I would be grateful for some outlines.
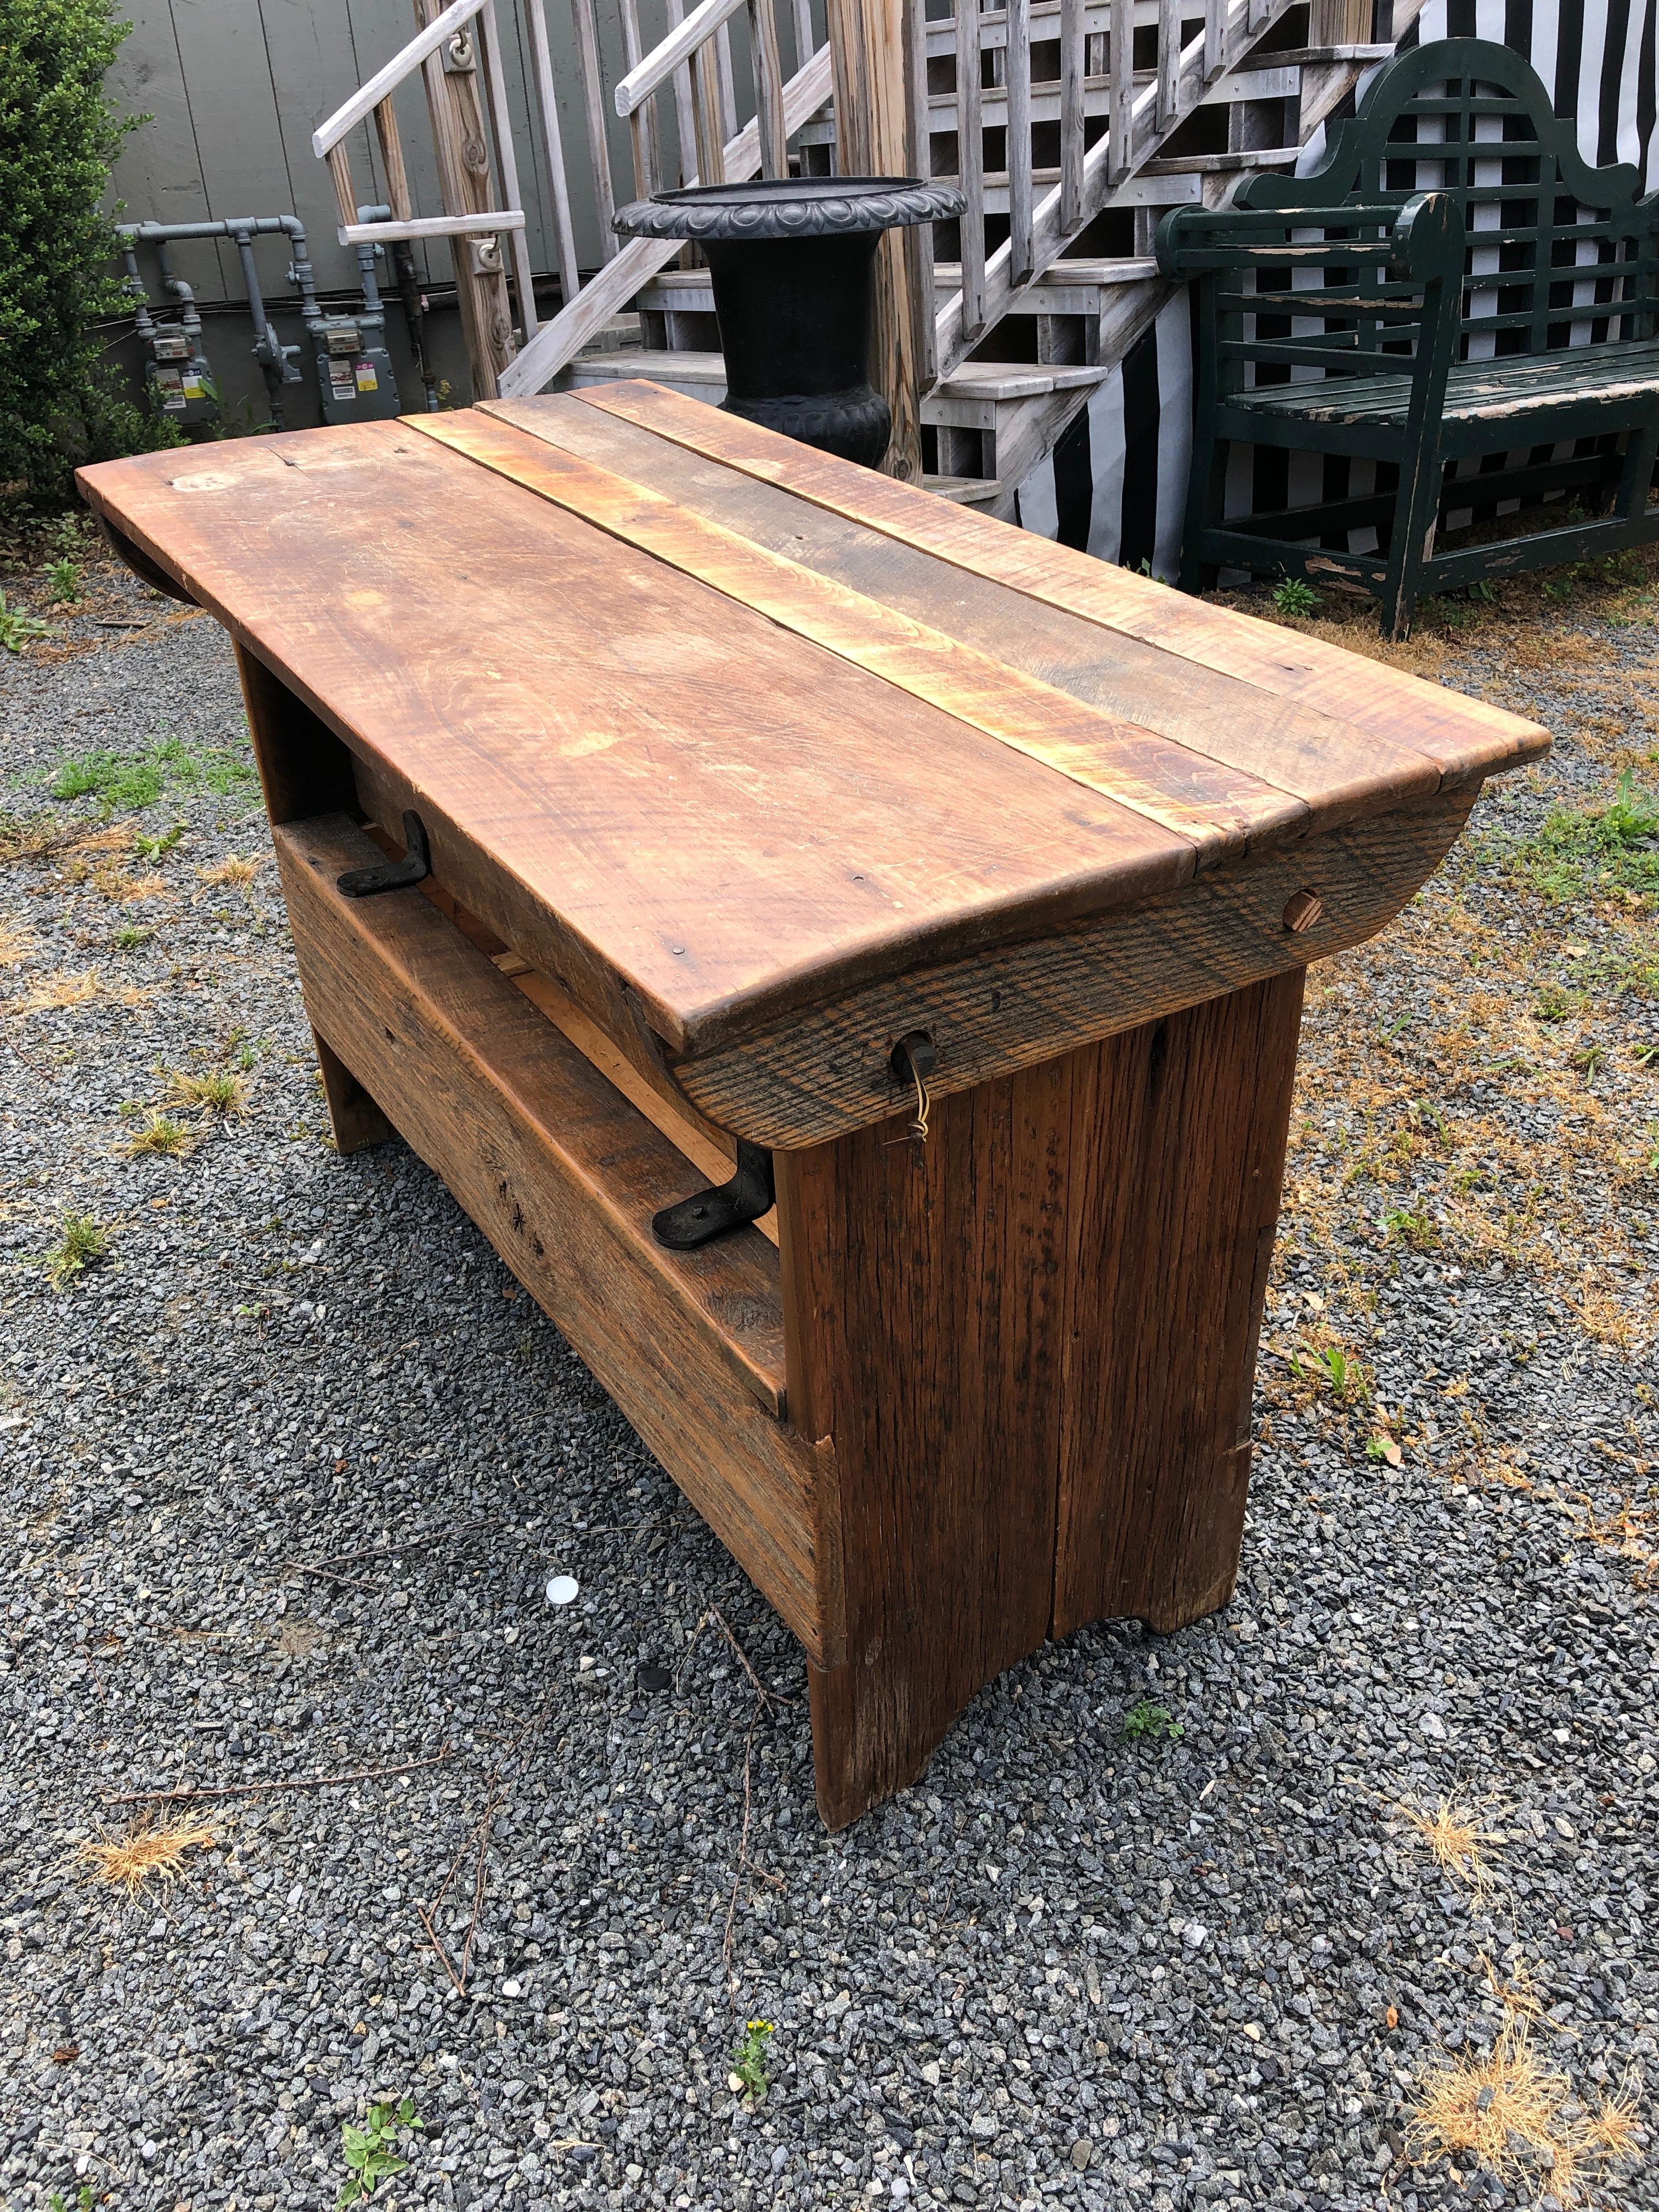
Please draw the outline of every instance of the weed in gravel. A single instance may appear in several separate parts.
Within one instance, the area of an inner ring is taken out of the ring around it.
[[[154,927],[145,927],[134,924],[124,924],[115,933],[112,942],[116,949],[122,951],[131,951],[146,942],[156,933]]]
[[[80,567],[73,558],[64,556],[52,562],[46,569],[46,580],[53,601],[62,604],[76,604],[82,597],[82,581]]]
[[[257,857],[239,855],[232,852],[216,866],[198,871],[202,880],[217,886],[244,885],[252,881],[258,873],[258,864]]]
[[[764,2099],[769,2089],[768,2047],[775,2031],[775,2024],[763,2019],[749,2019],[733,2055],[727,2086],[735,2093],[741,2094],[751,2107]]]
[[[110,813],[121,809],[137,812],[155,802],[167,787],[228,796],[257,781],[252,761],[229,747],[212,747],[197,750],[169,738],[146,752],[120,756],[103,750],[69,759],[61,765],[50,787],[51,796],[62,802],[92,796]]]
[[[183,822],[178,822],[168,830],[154,837],[140,832],[134,835],[134,847],[140,858],[153,865],[165,854],[177,845],[183,836],[188,825]]]
[[[21,653],[30,641],[52,635],[49,624],[15,606],[9,606],[3,592],[0,592],[0,646],[14,654]]]
[[[236,1070],[223,1067],[198,1073],[178,1069],[163,1069],[167,1079],[167,1102],[179,1107],[228,1117],[245,1115],[248,1102],[248,1088],[245,1075]]]
[[[1639,898],[1659,897],[1659,809],[1651,795],[1636,786],[1633,770],[1627,768],[1620,776],[1613,801],[1596,809],[1553,808],[1534,836],[1510,845],[1502,853],[1499,864],[1509,878],[1553,905],[1568,905],[1621,891],[1635,893]]]
[[[374,2193],[379,2182],[404,2170],[408,2161],[393,2148],[404,2133],[422,2130],[423,2124],[418,2117],[411,2098],[405,2096],[395,2106],[390,2102],[371,2104],[363,2128],[347,2123],[342,2128],[343,2154],[350,2174],[337,2199],[338,2207],[347,2207]]]
[[[95,2199],[93,2185],[90,2182],[82,2182],[76,2197],[73,2212],[94,2212]],[[71,2209],[59,2192],[53,2191],[49,2200],[49,2212],[71,2212]]]
[[[159,1112],[152,1110],[145,1125],[129,1139],[123,1148],[129,1157],[159,1156],[179,1158],[188,1155],[198,1141],[197,1133],[183,1124]]]
[[[1437,1865],[1480,1899],[1491,1896],[1496,1886],[1496,1878],[1484,1852],[1498,1839],[1484,1823],[1480,1809],[1454,1797],[1442,1796],[1431,1811],[1408,1801],[1398,1802],[1390,1808],[1423,1839]]]
[[[92,1216],[69,1209],[61,1218],[58,1241],[43,1255],[41,1262],[52,1285],[60,1291],[66,1289],[71,1279],[108,1255],[112,1236]]]
[[[24,918],[0,916],[0,967],[16,966],[30,957],[37,948],[37,939],[28,922]]]
[[[1435,1250],[1440,1241],[1438,1232],[1431,1220],[1424,1212],[1393,1208],[1381,1217],[1381,1224],[1389,1236],[1418,1252]]]
[[[1122,1731],[1133,1741],[1177,1740],[1184,1734],[1183,1725],[1174,1720],[1166,1705],[1143,1698],[1127,1709],[1123,1717]]]
[[[125,1837],[84,1844],[77,1855],[92,1867],[96,1881],[124,1889],[130,1902],[153,1877],[168,1887],[174,1882],[189,1852],[215,1847],[214,1832],[198,1823],[179,1820],[137,1826]]]

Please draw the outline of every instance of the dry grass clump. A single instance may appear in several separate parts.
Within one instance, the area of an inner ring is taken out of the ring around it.
[[[35,934],[27,920],[18,917],[0,916],[0,967],[15,967],[31,956],[37,947]]]
[[[159,1112],[153,1109],[144,1125],[132,1135],[123,1148],[129,1157],[157,1156],[181,1158],[188,1154],[198,1142],[197,1132]]]
[[[88,1002],[98,995],[99,983],[95,970],[89,969],[80,975],[64,973],[37,980],[21,1000],[13,1002],[8,1011],[22,1015],[66,1010]]]
[[[186,1856],[192,1850],[212,1849],[216,1840],[211,1830],[197,1823],[181,1820],[138,1825],[125,1837],[83,1844],[77,1856],[91,1864],[96,1881],[124,1890],[131,1901],[152,1878],[169,1887],[177,1881]]]
[[[183,1109],[218,1114],[226,1117],[245,1114],[248,1106],[248,1087],[246,1077],[235,1070],[222,1068],[200,1073],[174,1069],[167,1070],[167,1103]]]
[[[1531,2018],[1512,1992],[1505,1991],[1504,2020],[1492,2049],[1483,2054],[1454,2059],[1430,2075],[1409,2122],[1408,2136],[1421,2160],[1472,2158],[1507,2185],[1523,2191],[1541,2185],[1563,2206],[1580,2202],[1585,2187],[1635,2154],[1641,2136],[1638,2089],[1628,2076],[1618,2090],[1588,2107],[1566,2074],[1540,2058],[1533,2043]]]
[[[1478,1900],[1489,1897],[1497,1887],[1497,1876],[1484,1853],[1500,1838],[1485,1825],[1480,1809],[1453,1797],[1441,1796],[1431,1811],[1408,1802],[1396,1802],[1390,1809],[1423,1840],[1437,1865],[1452,1878],[1463,1884]]]
[[[225,886],[245,885],[252,881],[258,873],[258,863],[257,857],[239,855],[232,853],[215,866],[198,871],[201,879],[209,884]]]
[[[167,895],[171,887],[164,875],[154,871],[134,877],[120,863],[112,862],[93,870],[90,879],[91,886],[112,903],[126,904]]]

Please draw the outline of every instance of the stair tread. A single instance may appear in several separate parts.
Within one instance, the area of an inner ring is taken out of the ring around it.
[[[1024,290],[1041,289],[1046,286],[1069,288],[1095,284],[1104,286],[1126,284],[1155,279],[1158,273],[1156,259],[1146,257],[1079,258],[1060,257],[1035,275]],[[962,282],[960,263],[937,261],[934,265],[935,280],[941,289],[954,292]]]
[[[723,356],[718,352],[634,349],[597,356],[579,358],[570,365],[574,383],[629,378],[644,378],[672,383],[726,385]]]
[[[1171,157],[1154,157],[1142,164],[1138,173],[1152,175],[1212,174],[1275,167],[1294,162],[1304,149],[1298,145]]]
[[[1053,391],[1081,387],[1099,383],[1112,373],[1110,367],[967,361],[940,382],[938,390],[945,394],[993,399],[1041,397]]]
[[[940,496],[964,504],[988,501],[998,496],[1002,489],[1000,479],[929,474],[924,477],[925,488]]]

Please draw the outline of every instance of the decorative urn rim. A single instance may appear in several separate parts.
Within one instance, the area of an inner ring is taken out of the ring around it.
[[[667,191],[619,209],[612,226],[620,235],[705,240],[781,240],[810,236],[864,234],[954,217],[964,212],[966,199],[957,188],[902,177],[775,179]]]

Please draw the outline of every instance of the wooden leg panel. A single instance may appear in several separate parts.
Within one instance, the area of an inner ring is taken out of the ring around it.
[[[1277,1218],[1303,991],[1303,971],[1297,969],[1109,1042],[1079,1072],[1074,1095],[1071,1286],[1054,1620],[1059,1635],[1093,1619],[1139,1616],[1161,1632],[1182,1626],[1226,1601],[1236,1574],[1249,1469],[1251,1388],[1259,1322]]]
[[[1249,1384],[1278,1206],[1302,989],[1300,969],[1046,1064],[934,1103],[927,1146],[898,1141],[903,1121],[778,1158],[789,1397],[811,1433],[833,1439],[843,1534],[847,1662],[811,1673],[819,1810],[834,1828],[911,1781],[977,1689],[1045,1640],[1098,1617],[1139,1616],[1167,1632],[1224,1604],[1236,1575],[1249,1460]]]
[[[386,1102],[407,1141],[436,1171],[565,1334],[709,1525],[816,1658],[838,1662],[842,1648],[832,1455],[795,1435],[783,1421],[783,1344],[777,1255],[752,1228],[693,1253],[666,1252],[651,1237],[651,1216],[699,1181],[680,1154],[418,890],[352,901],[334,888],[340,871],[376,858],[376,847],[343,816],[277,829],[276,840],[306,1000],[337,1064],[358,1071]]]
[[[324,1038],[313,1029],[313,1035],[336,1149],[343,1156],[391,1140],[398,1133],[369,1094]]]
[[[1051,1603],[1064,1241],[1062,1206],[1072,1063],[1064,1059],[940,1102],[925,1147],[902,1140],[902,1120],[777,1160],[790,1401],[808,1433],[832,1435],[840,1492],[847,1613],[847,1662],[811,1677],[819,1810],[834,1828],[915,1778],[954,1718],[981,1686],[1047,1638]]]

